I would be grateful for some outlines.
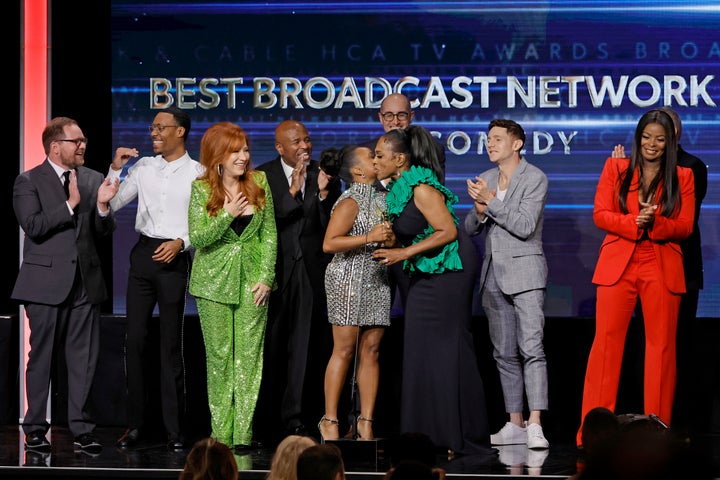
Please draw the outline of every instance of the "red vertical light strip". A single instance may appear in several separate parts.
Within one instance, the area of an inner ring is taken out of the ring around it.
[[[48,30],[48,0],[24,0],[22,10],[23,15],[22,48],[21,109],[21,132],[20,171],[27,170],[43,162],[45,155],[41,140],[42,132],[48,120],[48,93],[49,89],[48,62],[49,55]],[[23,334],[19,340],[23,373],[20,380],[20,418],[24,416],[26,408],[25,370],[29,351],[29,323],[21,306],[20,316],[23,320]],[[22,256],[23,235],[20,231],[20,259]]]

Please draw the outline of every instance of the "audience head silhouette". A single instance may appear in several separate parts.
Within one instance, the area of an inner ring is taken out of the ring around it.
[[[344,465],[340,449],[336,446],[332,444],[322,444],[312,446],[306,449],[300,454],[297,464],[297,480],[345,480],[345,474]]]
[[[238,480],[238,467],[233,453],[227,445],[219,442],[212,438],[205,438],[196,442],[187,457],[185,465],[179,477],[179,480]]]
[[[425,463],[413,460],[403,460],[387,472],[384,478],[386,480],[435,480],[433,473],[433,469]]]

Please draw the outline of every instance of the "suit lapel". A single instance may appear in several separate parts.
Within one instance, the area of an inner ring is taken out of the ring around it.
[[[508,188],[506,195],[506,198],[511,198],[513,194],[516,190],[523,179],[527,164],[526,160],[522,159],[513,173],[509,183]]]
[[[315,166],[311,163],[308,167],[306,171],[305,188],[304,198],[310,198],[317,194],[317,181],[318,173],[317,168],[312,168]]]
[[[41,173],[43,181],[47,184],[49,188],[57,193],[57,197],[63,200],[65,199],[65,195],[63,186],[62,181],[58,178],[57,174],[54,169],[50,163],[50,161],[46,159],[46,161],[42,164],[43,168],[39,172]]]

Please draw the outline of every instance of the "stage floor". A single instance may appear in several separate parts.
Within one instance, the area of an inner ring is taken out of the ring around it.
[[[72,438],[66,428],[54,426],[49,435],[53,452],[45,455],[25,451],[20,426],[0,426],[0,478],[39,479],[45,478],[64,479],[76,478],[89,479],[142,479],[161,478],[176,479],[183,467],[189,449],[170,452],[162,441],[144,442],[132,449],[124,450],[115,447],[115,442],[124,429],[113,427],[99,427],[95,433],[104,447],[101,453],[94,455],[73,451]],[[575,473],[579,452],[574,445],[553,443],[548,451],[531,451],[522,445],[499,447],[498,455],[480,458],[466,457],[450,458],[438,455],[437,466],[445,468],[449,477],[469,479],[508,479],[532,476],[547,478],[566,478]],[[390,466],[383,450],[383,441],[379,441],[377,451],[367,445],[357,449],[350,445],[342,445],[348,479],[380,479]],[[244,455],[236,455],[240,471],[240,479],[265,479],[273,452],[272,448],[261,448]],[[720,436],[710,435],[694,441],[700,460],[713,465],[712,478],[720,478]],[[694,478],[691,472],[696,472],[698,465],[688,465],[688,479]]]

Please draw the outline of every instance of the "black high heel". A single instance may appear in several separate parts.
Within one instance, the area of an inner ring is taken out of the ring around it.
[[[318,423],[318,429],[320,437],[320,443],[323,444],[325,443],[325,439],[322,432],[321,426],[323,422],[327,422],[335,425],[339,427],[339,420],[337,419],[331,419],[323,415],[323,416]],[[333,440],[337,440],[335,439],[330,439]]]

